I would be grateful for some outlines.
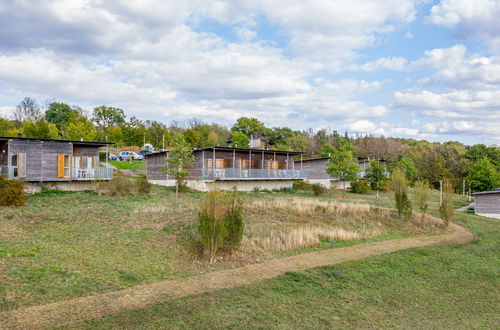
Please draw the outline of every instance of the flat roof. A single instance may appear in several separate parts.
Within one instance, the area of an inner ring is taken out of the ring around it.
[[[328,160],[331,158],[329,157],[314,157],[312,158],[302,159],[302,163],[303,162],[319,160]],[[358,161],[363,160],[368,160],[368,158],[366,157],[356,157]],[[297,160],[294,162],[300,162],[301,160]],[[380,160],[378,161],[385,162],[385,160],[384,160]]]
[[[249,148],[243,148],[223,147],[207,147],[203,148],[193,149],[193,152],[200,151],[213,151],[214,149],[220,151],[233,151],[248,152],[269,153],[274,154],[274,153],[278,154],[282,154],[295,155],[305,154],[305,152],[287,151],[263,149]],[[159,152],[156,152],[151,154],[147,154],[146,157],[148,157],[168,152],[169,151],[163,151]]]
[[[492,194],[500,194],[500,188],[497,188],[497,189],[489,191],[486,191],[473,193],[473,195],[477,195]]]
[[[99,146],[112,145],[116,143],[110,142],[86,141],[73,140],[53,139],[32,138],[20,137],[6,137],[0,136],[0,141],[16,140],[39,141],[61,142],[65,142],[74,144]]]

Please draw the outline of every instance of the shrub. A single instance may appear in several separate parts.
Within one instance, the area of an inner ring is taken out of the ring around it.
[[[25,203],[24,182],[20,181],[7,179],[4,175],[0,175],[0,206],[23,206]]]
[[[400,218],[410,219],[412,213],[412,209],[411,202],[408,197],[408,185],[405,173],[400,169],[398,168],[393,171],[391,178],[391,187],[394,193],[396,206],[397,211]]]
[[[224,217],[224,224],[226,231],[226,235],[224,239],[224,246],[232,250],[233,250],[239,247],[242,241],[244,228],[244,223],[242,214],[243,208],[243,204],[240,193],[235,188],[230,192],[226,194],[226,202],[227,208],[226,213]]]
[[[351,182],[351,191],[355,193],[358,193],[363,194],[368,193],[368,192],[370,188],[366,181],[364,180],[357,180],[359,181],[355,181]]]
[[[99,183],[98,194],[108,194],[113,197],[124,196],[132,194],[134,189],[132,182],[123,176],[117,176],[111,180],[102,182]]]
[[[200,209],[198,213],[199,224],[198,229],[200,236],[200,240],[209,259],[210,264],[215,263],[216,254],[219,249],[223,245],[226,234],[226,230],[224,220],[226,212],[226,199],[223,192],[216,190],[212,190],[205,195],[202,201]]]
[[[144,178],[137,178],[135,182],[135,188],[139,194],[149,194],[151,190],[152,184],[149,182]]]
[[[440,208],[440,214],[446,225],[449,225],[454,215],[453,200],[453,187],[450,181],[445,181],[443,185],[443,191],[442,202]]]
[[[323,186],[319,184],[312,184],[311,187],[313,192],[315,196],[319,196],[324,194],[326,192],[326,188]]]
[[[283,187],[278,189],[274,189],[271,191],[275,192],[288,193],[292,194],[296,192],[296,190],[294,188],[290,187]]]
[[[301,180],[302,181],[294,181],[292,185],[292,188],[297,191],[299,190],[302,191],[307,191],[312,189],[311,184],[310,184],[306,182]]]
[[[426,213],[427,211],[430,198],[431,194],[431,191],[427,183],[423,181],[418,181],[415,183],[415,187],[413,196],[413,200],[414,204],[418,210],[422,213]]]

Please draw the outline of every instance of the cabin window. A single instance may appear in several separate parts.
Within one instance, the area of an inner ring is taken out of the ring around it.
[[[58,155],[58,177],[63,178],[69,178],[70,176],[71,163],[70,160],[70,155]]]
[[[11,158],[12,176],[15,177],[19,177],[19,157],[17,153],[13,153],[15,154],[12,154]]]

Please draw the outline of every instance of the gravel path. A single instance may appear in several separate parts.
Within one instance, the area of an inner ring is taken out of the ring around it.
[[[71,299],[43,305],[31,307],[0,313],[0,329],[21,328],[40,328],[66,325],[75,322],[135,309],[143,308],[148,305],[191,295],[227,288],[243,286],[278,276],[288,271],[298,271],[316,267],[330,265],[356,259],[364,258],[410,248],[438,245],[467,243],[473,240],[474,236],[467,230],[452,223],[447,234],[441,235],[399,239],[363,244],[308,253],[234,269],[215,272],[179,280],[171,280],[145,285],[138,286],[124,290]]]

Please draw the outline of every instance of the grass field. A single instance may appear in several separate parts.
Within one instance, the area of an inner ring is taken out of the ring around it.
[[[128,161],[109,161],[109,163],[115,167],[120,170],[130,170],[134,172],[139,171],[145,171],[146,169],[146,161],[134,160],[132,162]]]
[[[0,309],[7,310],[102,292],[126,288],[140,284],[169,279],[183,278],[220,269],[225,269],[314,250],[332,248],[370,241],[425,234],[441,233],[442,229],[399,220],[390,212],[378,208],[392,205],[389,195],[384,193],[379,200],[372,195],[345,194],[350,207],[337,210],[341,194],[316,198],[310,193],[291,194],[277,193],[254,193],[245,195],[247,208],[245,212],[246,226],[244,243],[240,251],[231,256],[223,255],[219,263],[209,266],[200,256],[196,227],[196,207],[201,197],[200,193],[181,194],[180,204],[175,203],[174,193],[164,188],[155,188],[151,194],[132,197],[116,198],[89,193],[72,193],[48,192],[28,197],[27,206],[19,208],[3,208],[0,217]],[[355,205],[363,201],[373,204],[373,208]],[[349,233],[346,241],[341,240],[345,230]]]
[[[500,247],[500,221],[461,213],[456,222],[472,231],[477,239],[472,243],[464,245],[431,247],[412,249],[331,266],[313,269],[303,272],[290,272],[276,278],[254,285],[188,297],[152,306],[144,309],[71,325],[69,328],[99,329],[120,328],[278,328],[283,329],[312,328],[378,328],[469,329],[473,328],[494,329],[500,324],[500,267],[499,263]]]

